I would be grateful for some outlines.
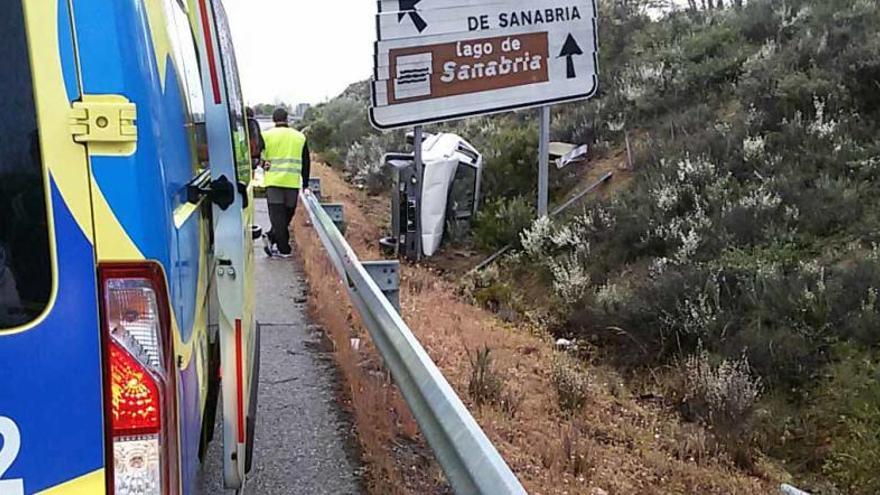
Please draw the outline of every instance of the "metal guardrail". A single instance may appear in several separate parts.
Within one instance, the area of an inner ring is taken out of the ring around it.
[[[303,191],[301,197],[312,223],[332,263],[347,286],[349,297],[361,316],[393,377],[455,492],[461,495],[491,495],[526,494],[524,488],[482,430],[399,314],[385,296],[312,192]]]

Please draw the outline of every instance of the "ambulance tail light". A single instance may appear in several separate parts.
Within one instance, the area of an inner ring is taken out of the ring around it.
[[[177,492],[178,464],[175,367],[173,355],[169,305],[163,272],[155,263],[117,264],[101,264],[99,271],[105,351],[105,385],[106,389],[105,412],[107,419],[107,465],[114,468],[108,472],[108,492],[117,495],[163,495]]]

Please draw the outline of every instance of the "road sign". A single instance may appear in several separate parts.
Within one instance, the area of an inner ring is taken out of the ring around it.
[[[378,0],[377,37],[370,117],[374,126],[381,129],[409,126],[589,98],[597,89],[597,57],[596,10],[594,0]]]

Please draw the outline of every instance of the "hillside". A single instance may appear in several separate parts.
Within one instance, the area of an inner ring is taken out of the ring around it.
[[[407,266],[402,270],[401,293],[402,316],[529,492],[535,495],[585,494],[589,495],[660,494],[675,493],[740,494],[771,493],[779,475],[769,470],[759,477],[737,469],[729,458],[707,449],[705,429],[682,422],[674,413],[649,398],[632,395],[612,368],[583,364],[556,347],[540,320],[510,324],[488,311],[471,305],[459,295],[459,288],[426,266]],[[400,396],[381,367],[381,359],[352,309],[320,301],[335,301],[342,288],[314,233],[301,214],[293,226],[310,285],[313,315],[335,342],[335,356],[341,369],[368,469],[366,478],[372,494],[448,493],[439,469]],[[376,200],[345,183],[333,169],[317,163],[315,173],[322,178],[322,193],[346,207],[347,239],[362,259],[380,259],[376,239],[383,229],[369,212]],[[351,339],[358,339],[362,344],[352,348]]]
[[[555,108],[552,139],[592,144],[596,164],[620,154],[625,134],[633,140],[633,178],[564,220],[530,222],[535,185],[536,123],[532,111],[471,120],[442,126],[467,138],[486,153],[487,205],[470,242],[485,251],[514,239],[520,248],[497,267],[466,284],[475,302],[512,311],[514,324],[540,312],[554,334],[577,342],[578,358],[621,374],[632,397],[648,397],[689,424],[707,428],[706,451],[730,458],[742,470],[760,475],[768,462],[790,472],[801,486],[817,493],[880,493],[880,304],[880,35],[880,8],[871,0],[753,0],[742,6],[650,16],[646,1],[600,1],[601,90],[594,101]],[[366,124],[367,84],[361,83],[307,115],[306,126],[314,148],[353,182],[376,194],[386,189],[387,175],[378,165],[382,152],[405,148],[401,133],[377,134]],[[589,169],[553,173],[553,197],[560,200],[577,186]]]

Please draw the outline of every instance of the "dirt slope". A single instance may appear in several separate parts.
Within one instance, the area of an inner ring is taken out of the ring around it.
[[[773,493],[771,482],[739,473],[723,459],[699,455],[701,433],[692,427],[680,425],[671,414],[654,405],[630,397],[612,371],[589,368],[589,398],[583,408],[571,415],[561,411],[552,377],[555,350],[552,342],[540,329],[511,327],[489,312],[473,306],[457,297],[455,287],[429,267],[404,267],[401,299],[404,318],[531,494],[636,494],[695,493],[740,494]],[[315,318],[322,322],[337,343],[337,360],[350,383],[351,403],[369,465],[372,493],[430,493],[444,490],[434,462],[427,459],[412,420],[395,391],[368,371],[380,369],[374,350],[350,313],[350,304],[329,303],[328,298],[344,296],[328,268],[319,245],[300,213],[294,227],[315,300],[318,296],[323,302],[311,304]],[[364,260],[380,259],[377,240],[383,232],[382,205],[346,184],[331,168],[316,163],[313,174],[322,178],[322,189],[332,202],[345,203],[349,242]],[[522,398],[512,413],[493,406],[476,407],[467,392],[471,368],[467,353],[489,345],[507,394]],[[350,349],[351,337],[366,341],[357,352]],[[381,417],[387,413],[398,419],[390,423]]]

